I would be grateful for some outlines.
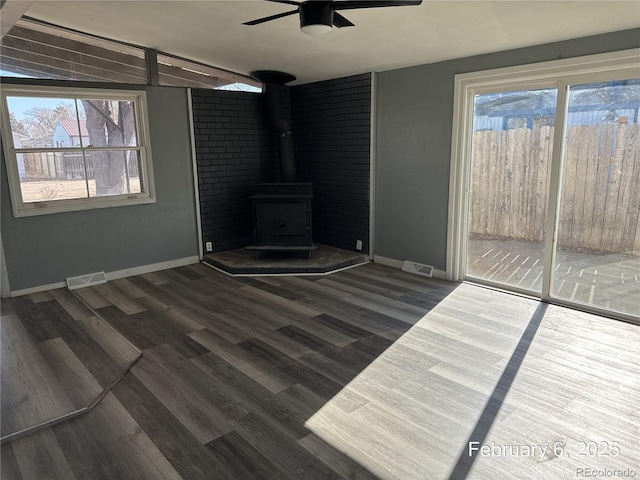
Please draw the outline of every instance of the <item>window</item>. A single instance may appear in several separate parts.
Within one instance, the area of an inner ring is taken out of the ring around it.
[[[253,78],[172,55],[71,30],[22,17],[0,41],[0,76],[19,78],[27,78],[119,83],[124,84],[146,84],[181,87],[260,92],[262,84]],[[157,68],[147,69],[147,56],[150,65],[155,64]]]
[[[2,39],[0,43],[0,72],[3,76],[95,82],[105,82],[132,84],[147,84],[147,73],[144,49],[135,47],[48,25],[24,20],[19,20]]]
[[[637,323],[640,319],[637,274],[640,268],[640,196],[636,187],[640,163],[637,146],[640,135],[640,69],[638,65],[639,49],[552,62],[456,75],[451,171],[447,272],[452,280],[466,279],[539,297],[546,301],[568,305]]]
[[[248,77],[180,58],[164,54],[158,54],[157,57],[159,84],[163,86],[177,86],[195,88],[208,88],[250,92],[257,93],[262,92],[261,83]]]
[[[3,112],[2,135],[14,217],[154,202],[155,198],[151,165],[145,91],[135,91],[61,88],[38,88],[22,86],[3,86],[2,93]]]

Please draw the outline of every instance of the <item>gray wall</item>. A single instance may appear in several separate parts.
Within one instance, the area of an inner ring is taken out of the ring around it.
[[[185,89],[156,87],[147,87],[147,94],[152,151],[157,202],[153,204],[103,209],[19,218],[13,218],[4,161],[0,167],[2,241],[5,253],[10,285],[12,291],[63,281],[68,277],[98,271],[114,271],[198,255],[198,244],[192,168],[187,97]]]
[[[630,30],[450,61],[379,73],[376,77],[376,122],[375,255],[400,260],[406,259],[432,265],[441,270],[445,270],[446,256],[449,172],[453,109],[454,78],[456,74],[640,47],[640,29]]]

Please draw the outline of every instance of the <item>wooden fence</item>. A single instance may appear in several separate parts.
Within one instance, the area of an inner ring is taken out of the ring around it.
[[[31,179],[48,179],[69,180],[84,179],[86,174],[88,179],[94,179],[94,161],[89,153],[87,155],[85,172],[85,162],[82,155],[68,151],[66,152],[51,152],[23,153],[26,178]],[[137,157],[134,153],[128,160],[128,177],[136,177],[139,175],[138,170],[138,161]]]
[[[54,152],[43,152],[39,153],[21,153],[23,159],[27,178],[56,178],[59,163],[58,154]]]
[[[640,125],[622,123],[618,125],[598,125],[571,127],[568,131],[568,140],[564,157],[559,228],[559,245],[566,248],[633,253],[640,254]],[[499,238],[511,238],[536,242],[544,241],[544,225],[554,131],[554,127],[545,126],[536,128],[475,132],[473,138],[470,233],[476,236]]]

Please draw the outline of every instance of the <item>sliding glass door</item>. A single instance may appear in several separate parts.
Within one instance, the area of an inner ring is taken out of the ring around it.
[[[464,276],[475,281],[534,295],[544,299],[581,306],[600,312],[614,312],[623,316],[640,317],[640,78],[609,79],[604,78],[597,82],[555,82],[555,88],[478,88],[469,96],[467,145],[468,157],[464,236]]]
[[[558,89],[538,89],[479,94],[474,97],[473,127],[471,153],[471,173],[468,228],[467,276],[485,280],[529,292],[542,293],[546,208],[548,202],[552,139]]]
[[[640,79],[571,85],[569,89],[564,152],[562,158],[562,176],[560,184],[560,207],[550,296],[588,306],[640,316],[640,126],[638,116],[640,105]]]

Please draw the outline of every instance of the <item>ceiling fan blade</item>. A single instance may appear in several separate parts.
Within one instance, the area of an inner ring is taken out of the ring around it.
[[[275,3],[280,3],[290,5],[298,6],[301,3],[299,2],[298,2],[290,0],[264,0],[267,1]]]
[[[338,28],[346,27],[355,26],[354,24],[343,16],[338,13],[334,11],[333,20],[333,25]]]
[[[256,25],[267,22],[273,20],[299,13],[298,12],[297,8],[296,10],[274,15],[268,17],[264,17],[259,19],[243,23],[245,25]]]
[[[343,1],[333,1],[334,10],[347,10],[354,9],[373,8],[399,6],[416,6],[421,4],[423,0],[347,0]]]

